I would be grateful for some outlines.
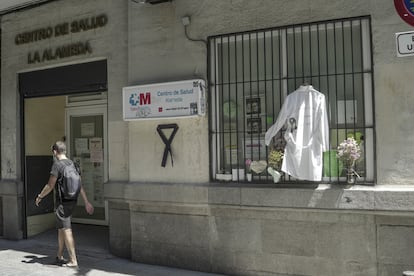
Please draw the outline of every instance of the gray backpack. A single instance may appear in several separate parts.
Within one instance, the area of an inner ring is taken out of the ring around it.
[[[66,201],[73,200],[77,200],[79,194],[81,189],[81,181],[80,174],[78,169],[73,162],[71,164],[67,165],[64,166],[63,173],[63,178],[62,182],[60,186],[60,191],[61,199]]]

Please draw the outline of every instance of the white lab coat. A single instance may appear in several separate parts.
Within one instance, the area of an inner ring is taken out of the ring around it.
[[[303,180],[320,181],[322,177],[323,157],[323,151],[327,151],[329,146],[329,129],[325,98],[323,94],[316,90],[310,85],[306,86],[302,85],[295,91],[287,96],[276,121],[267,131],[265,135],[265,142],[268,146],[272,139],[287,122],[287,128],[284,136],[286,143],[282,165],[282,171],[296,178]]]

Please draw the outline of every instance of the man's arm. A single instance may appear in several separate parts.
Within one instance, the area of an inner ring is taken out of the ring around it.
[[[94,211],[94,208],[90,202],[88,201],[86,193],[83,187],[84,186],[81,186],[81,189],[80,193],[85,204],[85,208],[86,212],[90,215],[92,215]]]
[[[81,183],[81,188],[80,193],[85,204],[85,209],[88,214],[91,215],[94,213],[94,208],[90,202],[89,202],[85,191],[82,184]],[[81,179],[81,171],[80,167],[78,163],[74,162],[74,165],[80,176]]]
[[[39,206],[40,201],[52,191],[53,191],[54,188],[56,184],[57,178],[56,176],[52,175],[50,175],[48,182],[43,188],[41,192],[37,195],[35,202],[36,206]]]

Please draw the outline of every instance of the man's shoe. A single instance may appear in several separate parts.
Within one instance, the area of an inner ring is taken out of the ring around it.
[[[64,265],[64,264],[68,263],[68,260],[64,259],[66,258],[60,257],[62,258],[56,257],[56,264],[60,265]]]
[[[62,267],[74,268],[76,269],[79,267],[77,266],[79,265],[75,264],[68,262],[69,263],[62,264]]]

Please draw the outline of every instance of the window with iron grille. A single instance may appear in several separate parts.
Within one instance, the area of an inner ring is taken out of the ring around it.
[[[238,181],[244,181],[247,172],[246,160],[253,160],[260,169],[260,162],[268,161],[270,147],[266,147],[264,140],[264,133],[276,120],[285,98],[303,84],[309,84],[325,95],[329,119],[330,137],[329,151],[325,152],[323,157],[323,182],[341,182],[345,180],[345,170],[336,156],[336,150],[339,144],[348,137],[355,137],[362,150],[362,155],[356,164],[356,170],[360,177],[358,181],[362,183],[373,183],[375,176],[374,155],[375,132],[373,98],[373,83],[370,17],[359,17],[331,21],[315,22],[240,33],[234,33],[209,37],[210,121],[212,178],[216,179],[219,175],[230,174],[236,169]],[[253,182],[264,183],[272,180],[265,169],[253,174]],[[272,148],[283,147],[282,135],[277,135],[272,143]],[[297,182],[298,180],[284,174],[280,182]]]

